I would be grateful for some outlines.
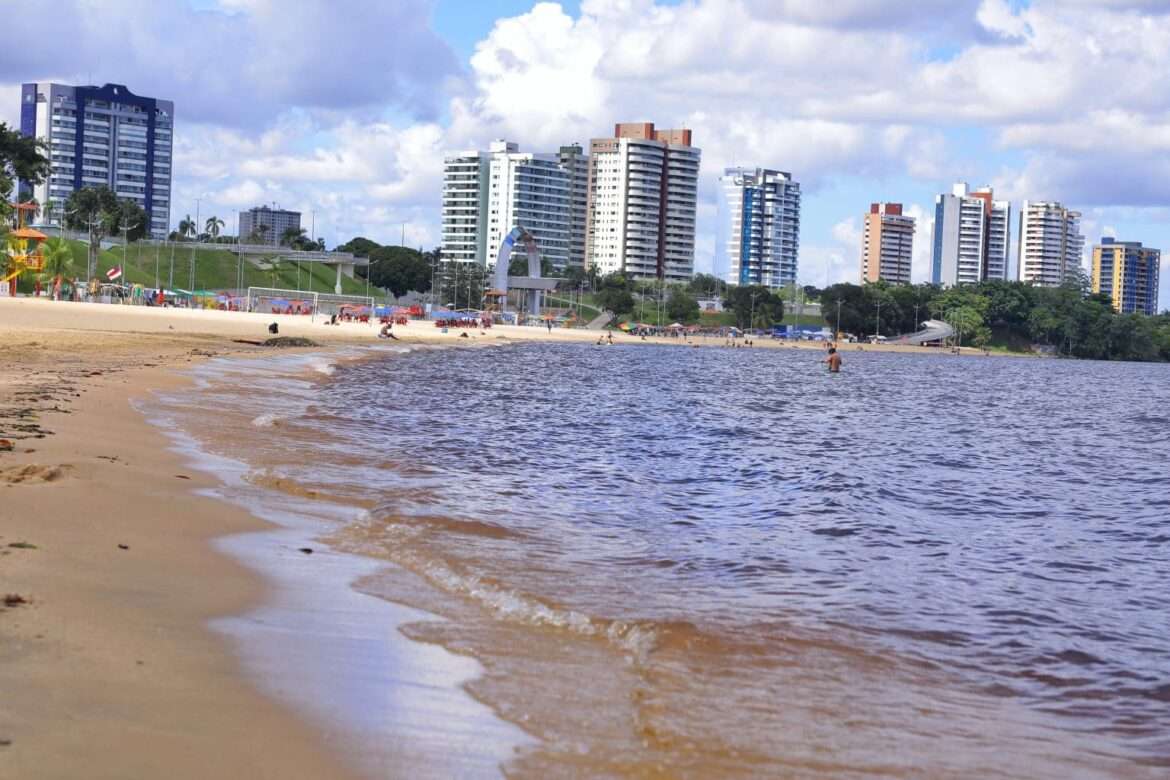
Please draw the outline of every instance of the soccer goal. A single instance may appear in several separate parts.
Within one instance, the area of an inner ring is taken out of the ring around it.
[[[318,293],[275,288],[249,287],[247,291],[247,311],[269,314],[293,314],[312,315],[318,311]]]
[[[357,316],[363,315],[368,316],[373,313],[374,298],[369,296],[343,295],[328,293],[315,293],[318,314],[328,316],[334,314],[344,314],[348,313]]]

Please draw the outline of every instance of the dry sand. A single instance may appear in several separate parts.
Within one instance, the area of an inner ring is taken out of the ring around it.
[[[268,322],[278,321],[281,335],[306,336],[324,344],[376,343],[377,325],[330,326],[298,317],[0,299],[0,579],[0,778],[75,777],[344,777],[349,772],[314,729],[249,684],[225,639],[206,628],[210,618],[244,612],[264,598],[266,583],[211,548],[210,539],[267,526],[247,513],[193,492],[212,485],[210,478],[189,470],[128,402],[139,395],[181,381],[172,370],[212,355],[260,350],[233,339],[265,340]],[[487,343],[501,339],[596,341],[596,332],[497,327],[462,338],[457,331],[444,334],[427,322],[394,328],[403,342]],[[616,335],[615,342],[643,343],[635,337]],[[895,351],[931,351],[918,348],[883,347]]]

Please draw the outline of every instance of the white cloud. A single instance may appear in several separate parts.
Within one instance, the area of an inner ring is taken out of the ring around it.
[[[408,242],[437,242],[442,155],[504,136],[538,152],[608,134],[617,120],[691,127],[704,154],[696,261],[708,264],[713,244],[713,180],[726,165],[762,165],[791,171],[808,193],[839,179],[872,183],[874,198],[922,200],[921,189],[946,190],[953,176],[992,181],[1001,197],[1058,199],[1119,224],[1117,209],[1135,207],[1159,225],[1170,221],[1148,209],[1170,201],[1170,93],[1164,86],[1170,67],[1170,15],[1154,0],[1037,0],[1023,7],[1003,0],[923,0],[909,14],[898,0],[701,0],[661,6],[650,0],[585,0],[575,18],[555,3],[537,3],[526,13],[496,21],[464,68],[429,26],[431,2],[353,0],[342,7],[322,1],[222,0],[211,10],[193,10],[186,0],[37,4],[10,19],[9,37],[30,40],[50,21],[64,48],[7,46],[0,54],[0,118],[16,122],[17,83],[27,80],[115,81],[177,102],[175,217],[202,197],[204,213],[271,201],[317,213],[319,232],[340,241],[359,231],[379,240],[397,240],[406,222]],[[829,237],[802,231],[801,273],[855,279],[860,237],[844,233],[864,204],[843,203],[816,222],[832,226]],[[918,219],[914,278],[928,276],[932,208],[909,204]],[[890,187],[903,181],[919,187],[912,197]],[[121,55],[112,74],[107,53],[115,42]]]

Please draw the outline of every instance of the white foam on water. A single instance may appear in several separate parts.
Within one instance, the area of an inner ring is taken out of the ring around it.
[[[252,425],[259,428],[272,428],[281,418],[281,416],[273,413],[266,413],[258,416],[251,421]]]

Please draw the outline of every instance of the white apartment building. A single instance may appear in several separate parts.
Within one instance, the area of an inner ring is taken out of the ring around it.
[[[1006,201],[994,201],[992,189],[988,187],[971,192],[965,182],[955,183],[951,193],[937,196],[933,240],[932,267],[932,283],[948,286],[977,283],[986,279],[1007,279],[1010,212],[1010,203]]]
[[[33,197],[43,206],[45,223],[59,225],[62,220],[64,203],[73,192],[87,186],[108,186],[119,199],[131,199],[144,209],[148,219],[147,234],[158,239],[167,236],[170,225],[174,102],[135,95],[122,85],[70,86],[52,83],[26,83],[22,85],[21,131],[24,136],[41,138],[47,145],[52,169],[45,182],[31,189]]]
[[[486,265],[494,264],[499,247],[514,227],[521,226],[532,234],[543,257],[559,270],[569,264],[571,227],[571,177],[556,154],[520,153],[517,144],[500,140],[492,143],[488,151],[470,151],[445,159],[444,170],[442,248],[443,258]],[[519,245],[513,252],[523,252]]]
[[[238,213],[238,233],[242,241],[249,243],[279,245],[283,239],[285,232],[290,229],[299,230],[301,226],[301,213],[262,205]],[[204,226],[200,225],[196,228],[202,232]]]
[[[800,186],[788,172],[759,168],[728,168],[719,180],[718,223],[715,256],[715,273],[730,284],[747,285],[762,285],[775,290],[796,282],[798,267],[800,204]]]
[[[620,272],[634,278],[661,278],[673,281],[685,281],[693,275],[697,185],[701,151],[691,145],[691,130],[655,130],[653,123],[616,124],[614,138],[592,139],[590,146],[588,221],[586,241],[586,266],[595,268],[603,274]]]
[[[1019,280],[1042,286],[1058,286],[1082,268],[1084,238],[1080,233],[1080,213],[1066,208],[1058,202],[1025,200],[1021,207],[1019,245]]]

